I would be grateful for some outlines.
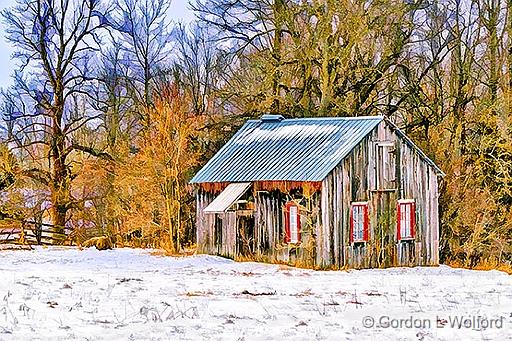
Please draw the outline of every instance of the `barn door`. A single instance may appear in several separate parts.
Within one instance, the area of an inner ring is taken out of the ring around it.
[[[214,227],[214,236],[213,241],[214,239],[214,245],[216,253],[220,255],[222,254],[223,233],[223,221],[221,215],[222,214],[215,214]]]
[[[376,145],[376,190],[392,190],[396,189],[396,159],[395,146],[393,142],[377,142]]]
[[[255,223],[254,214],[246,214],[238,215],[237,220],[237,229],[238,233],[237,238],[237,255],[244,257],[253,257],[255,250],[255,242],[254,229]]]
[[[381,267],[387,267],[395,265],[396,259],[396,245],[395,241],[396,221],[396,211],[397,193],[394,191],[372,191],[372,205],[375,209],[376,213],[376,228],[375,232],[376,252],[376,266]]]
[[[372,193],[372,205],[375,209],[376,215],[376,226],[375,237],[377,245],[376,250],[376,254],[377,266],[384,267],[392,266],[396,260],[396,246],[395,242],[396,220],[396,206],[399,181],[397,181],[397,160],[395,143],[391,141],[380,141],[375,144],[375,189]]]

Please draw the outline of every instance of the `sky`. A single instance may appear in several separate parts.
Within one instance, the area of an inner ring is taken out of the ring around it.
[[[16,66],[16,61],[10,59],[14,51],[13,47],[8,43],[6,42],[5,35],[5,26],[2,19],[0,26],[0,88],[6,88],[12,84],[11,74],[12,75]],[[194,16],[193,12],[189,9],[188,0],[173,0],[169,10],[169,14],[173,21],[178,22],[190,22]],[[8,8],[14,5],[16,1],[14,0],[0,0],[0,10]]]

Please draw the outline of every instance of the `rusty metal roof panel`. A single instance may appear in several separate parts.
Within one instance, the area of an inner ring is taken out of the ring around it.
[[[243,126],[192,179],[190,183],[223,182],[280,181],[321,181],[350,153],[353,148],[383,120],[383,116],[368,116],[370,117],[335,118],[275,119],[271,117],[267,120],[249,120]]]

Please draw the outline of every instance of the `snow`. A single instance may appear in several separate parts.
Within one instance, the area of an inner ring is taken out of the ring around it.
[[[255,128],[255,129],[245,131],[236,141],[237,144],[250,144],[256,141],[258,142],[271,141],[277,141],[285,139],[302,140],[309,140],[315,137],[329,135],[334,133],[341,128],[337,125],[329,124],[318,125],[296,124],[288,124],[286,125],[272,126],[273,129],[269,130],[264,126]],[[351,128],[344,132],[348,136],[354,135],[358,131]]]
[[[239,263],[217,257],[201,255],[181,258],[158,256],[148,250],[118,249],[109,251],[83,250],[54,247],[0,252],[0,340],[292,340],[400,340],[479,340],[483,339],[512,340],[512,276],[496,271],[474,271],[451,268],[447,266],[340,271],[317,271],[257,263]],[[468,317],[472,327],[453,328],[449,325],[459,317]],[[487,328],[481,327],[490,320],[503,322]],[[365,327],[362,322],[372,321],[381,326]],[[437,328],[437,319],[446,321],[444,328]],[[387,322],[392,323],[396,328],[387,327]],[[410,327],[413,322],[418,328]]]

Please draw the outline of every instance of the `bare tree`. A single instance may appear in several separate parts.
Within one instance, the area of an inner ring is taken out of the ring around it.
[[[215,109],[214,95],[216,90],[221,86],[222,82],[220,75],[225,71],[223,68],[226,64],[225,55],[218,48],[215,42],[212,40],[207,28],[199,26],[195,24],[188,27],[180,24],[175,27],[173,35],[175,40],[176,52],[176,57],[174,63],[175,78],[181,83],[182,88],[188,90],[191,99],[194,112],[197,116],[207,113],[218,113],[220,110]]]
[[[126,78],[137,103],[143,105],[139,114],[143,114],[151,102],[152,96],[153,81],[158,73],[170,56],[170,50],[172,38],[170,24],[166,15],[172,0],[115,0],[115,12],[118,16],[114,40],[119,38],[120,56],[126,68]],[[141,116],[144,125],[148,126],[147,117]]]
[[[24,172],[48,188],[52,205],[50,211],[53,224],[62,231],[66,223],[68,212],[75,203],[70,191],[72,181],[75,176],[72,168],[70,155],[75,151],[82,152],[99,157],[110,157],[105,153],[89,146],[83,145],[74,140],[74,136],[77,131],[97,118],[94,113],[88,113],[87,106],[88,92],[86,87],[92,80],[92,61],[100,39],[99,30],[107,24],[99,20],[101,8],[99,0],[18,0],[15,6],[2,12],[7,28],[7,39],[17,48],[14,57],[21,63],[15,77],[15,84],[11,91],[20,100],[5,113],[11,136],[18,143],[15,147],[32,156],[33,146],[38,146],[38,154],[34,158],[31,170]]]
[[[191,5],[203,24],[211,28],[215,41],[229,47],[233,58],[232,62],[242,67],[244,56],[254,53],[264,53],[268,62],[266,68],[269,78],[269,83],[263,95],[268,98],[270,111],[278,112],[280,107],[280,96],[282,89],[282,74],[280,68],[282,64],[283,44],[283,37],[288,6],[287,2],[283,0],[266,0],[262,1],[250,0],[231,1],[219,0],[199,0]]]

